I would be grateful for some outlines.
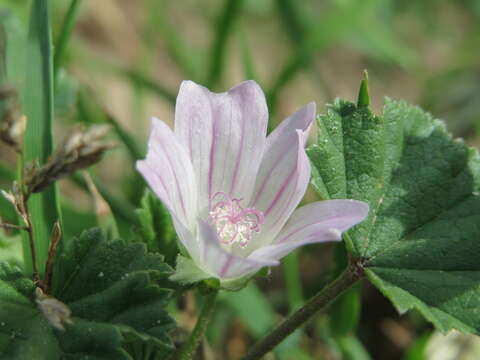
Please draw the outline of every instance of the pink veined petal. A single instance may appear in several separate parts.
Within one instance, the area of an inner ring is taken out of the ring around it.
[[[328,200],[312,203],[304,206],[296,210],[280,233],[275,239],[272,244],[256,250],[248,257],[254,259],[259,258],[263,259],[265,258],[280,259],[296,248],[308,244],[329,241],[337,241],[341,240],[343,232],[366,219],[368,215],[369,205],[364,202],[352,200]]]
[[[248,198],[253,190],[253,180],[257,173],[266,142],[266,132],[268,117],[268,112],[264,95],[259,86],[253,81],[246,81],[224,93],[212,93],[207,89],[190,81],[184,81],[181,86],[177,100],[175,119],[175,133],[180,142],[187,150],[193,165],[199,191],[199,210],[202,210],[209,205],[209,199],[218,192],[223,192],[232,197],[241,198]]]
[[[175,137],[171,129],[164,123],[157,119],[153,119],[152,124],[152,131],[149,139],[147,156],[145,160],[137,161],[137,169],[143,176],[152,189],[165,205],[173,216],[187,228],[191,228],[195,224],[197,201],[197,193],[194,174],[190,159]]]
[[[279,262],[270,258],[264,259],[261,258],[251,259],[236,256],[224,250],[221,246],[216,232],[211,225],[202,221],[198,221],[198,240],[200,244],[201,252],[201,264],[198,265],[209,273],[218,278],[223,280],[234,279],[257,271],[264,267],[278,265]]]
[[[305,153],[304,147],[311,124],[315,116],[316,110],[313,102],[286,119],[267,139],[267,146],[256,181],[254,193],[249,207],[254,207],[262,211],[265,217],[265,222],[262,226],[261,240],[256,243],[260,247],[273,240],[303,197],[309,182],[311,170],[309,161]]]
[[[200,243],[198,242],[196,237],[192,231],[186,227],[177,219],[172,214],[172,221],[175,228],[176,233],[180,241],[187,250],[192,259],[197,263],[201,263],[201,254]]]

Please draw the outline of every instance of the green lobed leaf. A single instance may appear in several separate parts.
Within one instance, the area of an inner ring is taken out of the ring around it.
[[[478,285],[480,280],[480,198],[478,194],[480,186],[480,158],[476,150],[467,148],[462,141],[452,139],[442,122],[434,119],[419,108],[400,101],[386,99],[382,117],[374,116],[367,106],[359,106],[340,100],[328,107],[327,114],[319,118],[319,139],[308,151],[313,165],[313,185],[323,198],[350,198],[370,202],[370,213],[368,219],[350,231],[345,237],[347,248],[353,257],[362,259],[367,276],[395,305],[401,313],[415,307],[442,332],[455,328],[463,331],[480,333],[480,289]]]
[[[164,263],[161,256],[147,253],[144,244],[127,244],[121,241],[107,241],[100,230],[95,229],[83,233],[80,237],[69,242],[63,251],[57,258],[54,269],[52,295],[69,306],[72,312],[73,325],[66,325],[66,331],[62,332],[51,327],[36,306],[33,299],[34,285],[19,269],[4,263],[0,265],[0,353],[0,359],[32,359],[45,360],[86,358],[92,359],[133,360],[127,349],[147,344],[153,346],[159,356],[164,356],[173,349],[166,332],[173,326],[173,322],[164,309],[169,298],[170,291],[159,286],[159,281],[164,281],[171,272],[171,268]]]
[[[175,230],[168,212],[159,199],[148,189],[146,189],[141,201],[141,208],[137,209],[136,211],[140,225],[138,227],[136,235],[137,240],[146,243],[147,247],[149,251],[158,252],[164,256],[167,263],[173,266],[177,258],[178,250]]]

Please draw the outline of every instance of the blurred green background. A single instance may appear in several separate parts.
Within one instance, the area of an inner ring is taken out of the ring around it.
[[[372,108],[379,113],[385,95],[417,104],[446,121],[451,132],[475,146],[480,140],[480,0],[190,0],[58,0],[51,2],[51,15],[56,56],[55,113],[56,142],[61,141],[63,132],[76,123],[111,123],[120,147],[91,171],[98,187],[114,211],[123,237],[129,237],[137,219],[134,210],[139,204],[144,184],[134,170],[133,161],[143,156],[149,128],[149,118],[154,115],[173,125],[175,96],[181,80],[190,79],[217,91],[223,91],[246,79],[256,79],[264,89],[270,106],[271,126],[310,101],[316,101],[320,114],[335,97],[354,100],[365,68],[369,72]],[[386,299],[369,285],[351,290],[325,315],[321,315],[285,342],[273,356],[280,359],[442,359],[479,359],[480,355],[476,341],[469,338],[438,339],[429,325],[415,312],[400,317]],[[271,326],[317,291],[340,270],[344,255],[341,245],[326,244],[311,246],[287,258],[282,268],[274,269],[271,275],[240,292],[222,295],[203,354],[206,359],[237,359],[253,341],[263,335]],[[30,0],[0,0],[1,48],[12,73],[21,68],[23,51],[20,45],[25,34]],[[62,202],[66,236],[74,236],[97,221],[91,211],[91,199],[81,176],[61,181]],[[180,327],[191,328],[198,299],[189,293],[171,305]],[[16,166],[13,150],[0,145],[0,186],[6,187]],[[18,240],[0,237],[0,258],[19,258]],[[438,341],[449,348],[440,352],[434,341]],[[28,80],[16,87],[28,86]]]

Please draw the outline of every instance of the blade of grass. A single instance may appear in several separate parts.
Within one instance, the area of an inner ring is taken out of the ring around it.
[[[25,30],[17,17],[12,13],[8,11],[2,11],[0,14],[0,23],[2,35],[1,63],[2,69],[2,82],[5,81],[14,86],[18,89],[22,83],[25,76],[25,62],[26,58],[25,54],[26,38]]]
[[[76,18],[80,4],[81,0],[72,0],[68,9],[63,23],[58,37],[56,42],[54,60],[54,74],[56,78],[58,72],[62,64],[65,53],[66,48],[72,32],[74,27]]]
[[[216,23],[215,38],[210,54],[210,70],[209,68],[207,83],[209,88],[213,88],[217,84],[221,77],[224,64],[225,52],[228,38],[232,30],[236,20],[239,16],[241,12],[244,0],[226,0],[225,6]]]
[[[240,45],[241,47],[243,64],[244,74],[245,79],[254,80],[258,81],[253,60],[248,45],[245,33],[244,32],[240,32]]]
[[[254,338],[259,339],[272,329],[276,322],[276,314],[272,306],[264,294],[258,288],[254,283],[250,283],[247,287],[237,292],[222,292],[219,297],[219,300],[222,301],[240,318],[250,331]],[[291,359],[296,358],[292,355],[298,352],[297,343],[298,345],[300,332],[297,331],[274,350],[279,359]],[[251,306],[245,306],[245,304],[251,304]]]
[[[245,324],[256,339],[261,337],[275,325],[275,313],[270,303],[258,288],[252,282],[249,285],[240,291],[236,292],[222,292],[220,295],[219,300],[225,302],[237,315]],[[245,306],[245,304],[251,304],[251,306]]]
[[[302,20],[302,17],[300,13],[300,9],[297,3],[291,0],[277,0],[277,7],[280,18],[284,27],[285,28],[290,39],[293,44],[297,43],[302,42],[305,35],[305,25]]]
[[[23,107],[27,120],[23,153],[23,164],[20,164],[20,168],[32,161],[36,160],[41,164],[45,163],[53,150],[52,128],[53,114],[53,90],[51,40],[48,0],[34,0],[32,4],[26,54],[27,58],[26,77],[28,81],[23,90]],[[61,217],[57,194],[56,186],[52,185],[42,193],[32,195],[28,203],[32,221],[32,225],[36,246],[38,268],[42,272],[45,267],[48,252],[50,235],[54,225]],[[23,236],[25,267],[27,273],[32,273],[32,265],[30,248],[28,244],[28,238]]]
[[[131,204],[124,200],[117,197],[110,192],[107,187],[102,184],[92,175],[94,183],[98,190],[101,195],[110,206],[115,217],[122,220],[130,224],[138,224],[138,219],[134,208]],[[82,189],[88,192],[88,187],[83,177],[79,174],[74,174],[71,178],[74,183]]]
[[[15,175],[14,171],[13,171],[6,166],[4,164],[0,163],[0,181],[11,182],[15,180]]]
[[[284,258],[282,264],[284,275],[285,285],[286,285],[289,308],[289,311],[292,312],[296,311],[304,302],[300,273],[299,269],[299,265],[298,252],[296,251]]]
[[[89,96],[83,89],[79,94],[77,103],[79,115],[81,121],[90,124],[102,122],[106,122],[112,126],[118,137],[124,144],[132,160],[135,161],[144,157],[144,152],[140,148],[136,139],[120,125],[116,118],[105,109],[102,109],[100,104],[91,96]],[[95,112],[95,117],[91,112]]]
[[[145,33],[145,42],[152,43],[157,40],[160,34],[162,40],[166,42],[167,51],[169,55],[182,72],[185,78],[198,82],[199,74],[201,70],[199,59],[202,57],[191,46],[187,45],[178,32],[176,27],[171,25],[165,15],[168,13],[165,10],[166,6],[165,1],[157,0],[148,0],[145,5],[145,16],[148,20],[148,32]]]
[[[271,88],[267,93],[267,98],[271,115],[275,112],[278,96],[282,89],[297,75],[299,71],[308,67],[311,63],[314,57],[348,33],[348,31],[352,31],[353,27],[359,17],[363,14],[366,2],[358,2],[347,8],[340,6],[334,6],[313,22],[307,22],[302,17],[302,12],[299,6],[300,2],[296,2],[292,0],[277,0],[277,6],[281,19],[294,48],[294,55],[287,63],[275,79]]]
[[[107,123],[111,125],[119,139],[123,144],[132,162],[131,169],[133,169],[135,161],[144,157],[144,147],[139,146],[142,142],[135,139],[129,132],[124,129],[114,116],[111,115],[96,99],[93,91],[88,91],[82,90],[79,94],[77,103],[78,115],[78,120],[87,124],[102,123]],[[136,170],[128,180],[128,191],[124,191],[126,200],[120,199],[112,195],[106,194],[101,190],[100,192],[110,205],[117,218],[118,212],[123,213],[122,219],[128,212],[126,208],[138,205],[146,183]],[[112,204],[111,201],[115,201],[118,205]],[[120,203],[126,203],[122,207]]]
[[[125,76],[131,81],[135,81],[137,85],[157,95],[165,100],[174,106],[176,100],[176,96],[172,92],[161,85],[152,79],[141,73],[136,70],[130,69],[119,69],[119,72]]]

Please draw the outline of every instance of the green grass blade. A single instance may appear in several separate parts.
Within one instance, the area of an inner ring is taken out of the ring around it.
[[[141,159],[145,156],[144,151],[140,148],[139,143],[129,132],[125,130],[115,117],[110,113],[104,109],[102,109],[100,104],[96,102],[92,95],[90,97],[86,91],[82,90],[79,94],[77,103],[80,121],[90,124],[106,122],[112,126],[119,139],[123,142],[129,155],[133,161]]]
[[[66,15],[60,32],[58,38],[56,42],[54,60],[54,72],[55,78],[61,65],[62,65],[64,56],[68,41],[71,36],[80,4],[81,0],[72,0]]]
[[[169,24],[168,13],[166,7],[165,1],[159,0],[147,0],[145,3],[145,15],[148,30],[144,32],[144,38],[149,47],[151,53],[160,36],[165,43],[168,54],[182,73],[184,78],[199,82],[199,75],[202,71],[201,60],[202,58],[198,49],[194,49],[186,43],[182,36],[177,32],[178,28]]]
[[[176,95],[166,88],[160,84],[141,73],[135,70],[131,69],[119,69],[119,73],[123,74],[125,76],[130,80],[135,82],[137,86],[145,89],[157,95],[165,100],[174,106],[176,99]]]
[[[279,14],[281,20],[284,28],[285,28],[290,39],[293,44],[300,44],[304,37],[305,33],[305,24],[303,23],[299,3],[293,0],[276,0],[277,7]]]
[[[207,84],[209,88],[213,88],[217,84],[221,77],[223,69],[226,48],[228,37],[233,28],[235,21],[241,13],[241,8],[244,2],[243,0],[226,0],[224,8],[217,22],[215,39],[211,50],[210,59],[210,67]]]
[[[304,301],[299,268],[299,264],[298,251],[295,251],[284,258],[282,266],[283,267],[284,277],[287,293],[289,308],[291,313],[295,311],[303,305]]]
[[[91,174],[96,187],[101,195],[110,206],[115,217],[124,221],[130,224],[138,225],[138,218],[135,212],[135,208],[127,201],[117,197],[110,192],[106,186],[101,183]],[[74,183],[81,188],[86,191],[88,191],[88,187],[85,181],[79,173],[75,173],[71,178]]]
[[[240,32],[240,45],[241,47],[243,64],[244,74],[245,79],[254,80],[258,81],[258,79],[256,73],[253,59],[249,48],[248,45],[246,36],[244,32]]]
[[[52,152],[53,148],[52,130],[53,108],[52,50],[48,6],[48,0],[34,0],[31,8],[30,25],[27,43],[27,51],[26,84],[23,90],[23,108],[28,120],[25,133],[24,150],[24,164],[36,159],[41,164],[45,163]],[[42,193],[32,195],[28,203],[31,216],[36,245],[37,265],[41,273],[44,269],[47,257],[50,236],[54,223],[60,219],[60,212],[57,200],[57,192],[55,186],[52,186]],[[31,254],[26,237],[24,237],[24,248],[25,268],[28,273],[32,273]]]
[[[0,181],[9,182],[11,182],[15,180],[15,175],[14,171],[13,171],[4,164],[0,163]]]

